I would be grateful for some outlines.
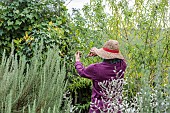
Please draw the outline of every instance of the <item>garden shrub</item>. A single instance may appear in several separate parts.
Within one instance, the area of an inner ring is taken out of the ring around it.
[[[44,50],[54,45],[58,45],[60,51],[60,55],[62,56],[66,56],[67,55],[69,60],[69,52],[68,48],[70,48],[72,43],[74,42],[71,38],[71,33],[70,28],[68,25],[69,23],[66,6],[64,6],[64,2],[61,0],[49,0],[51,1],[43,0],[7,0],[8,1],[4,0],[0,1],[0,8],[1,6],[0,13],[0,35],[1,37],[0,42],[1,40],[0,47],[0,55],[1,57],[4,50],[5,48],[8,55],[10,52],[11,44],[12,40],[14,41],[15,51],[16,53],[25,55],[29,58],[33,57],[32,56],[35,45],[43,39],[44,43]]]
[[[68,97],[66,97],[66,89],[67,81],[65,81],[66,70],[65,69],[65,64],[61,64],[61,58],[58,53],[58,49],[50,49],[46,54],[42,54],[42,50],[37,50],[28,65],[26,58],[24,56],[20,56],[20,60],[18,60],[17,55],[12,53],[9,57],[5,57],[5,53],[0,64],[0,112],[3,113],[69,113],[70,111],[70,101]]]

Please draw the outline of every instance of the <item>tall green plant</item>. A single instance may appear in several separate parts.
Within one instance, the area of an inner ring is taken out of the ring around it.
[[[54,50],[50,50],[44,55],[41,50],[37,50],[34,55],[30,62],[26,62],[28,61],[22,56],[21,55],[19,61],[16,54],[11,53],[10,57],[6,57],[4,52],[4,55],[0,64],[0,112],[3,113],[58,113],[69,113],[70,107],[69,100],[65,97],[63,101],[63,97],[65,93],[65,89],[67,82],[63,79],[65,79],[66,70],[65,69],[65,64],[61,64],[61,59],[59,55],[58,54],[58,49],[52,49]]]

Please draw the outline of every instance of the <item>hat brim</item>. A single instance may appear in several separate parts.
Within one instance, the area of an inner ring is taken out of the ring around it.
[[[96,49],[98,48],[94,48],[95,53],[100,57],[104,59],[112,59],[116,58],[120,59],[124,59],[123,55],[120,53],[120,50],[119,53],[114,53],[108,52],[104,50],[102,49],[104,48]]]

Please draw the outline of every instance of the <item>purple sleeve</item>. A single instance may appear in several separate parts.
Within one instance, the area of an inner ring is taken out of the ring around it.
[[[88,78],[94,80],[95,78],[95,73],[94,69],[95,65],[93,64],[89,65],[86,69],[81,62],[76,62],[75,65],[75,67],[78,73],[81,77]]]
[[[127,65],[126,60],[123,60],[124,66],[124,71],[126,69]]]

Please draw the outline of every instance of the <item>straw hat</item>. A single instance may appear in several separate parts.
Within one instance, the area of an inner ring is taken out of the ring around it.
[[[93,49],[94,52],[100,57],[104,59],[112,59],[116,58],[120,59],[124,59],[123,55],[120,53],[119,48],[119,42],[116,40],[110,40],[106,42],[105,42],[104,46],[102,48],[98,49],[95,47]]]

